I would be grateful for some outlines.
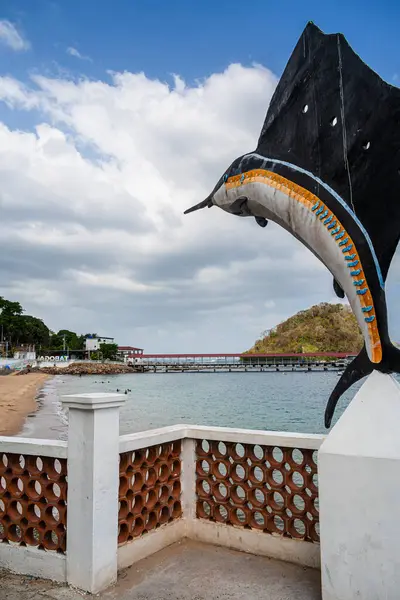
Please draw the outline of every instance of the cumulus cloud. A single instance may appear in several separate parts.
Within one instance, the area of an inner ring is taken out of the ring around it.
[[[7,20],[0,20],[0,42],[15,51],[21,51],[26,50],[30,48],[30,44],[28,40],[24,38],[22,34],[17,30],[14,24]]]
[[[0,124],[0,198],[2,251],[0,255],[1,295],[20,300],[30,312],[43,318],[52,328],[67,328],[116,336],[119,343],[143,346],[149,351],[240,351],[248,348],[260,333],[294,312],[321,300],[334,300],[330,276],[310,252],[273,223],[263,230],[252,220],[240,219],[213,208],[183,217],[183,211],[206,196],[234,157],[254,149],[276,79],[269,70],[258,65],[250,67],[234,64],[191,86],[176,74],[170,83],[147,77],[144,73],[111,73],[106,81],[56,79],[35,75],[29,85],[8,77],[0,78],[0,99],[13,109],[42,115],[41,120],[32,130],[9,129],[6,123]]]
[[[82,60],[84,60],[92,62],[92,60],[89,56],[83,55],[75,48],[73,47],[68,47],[66,51],[69,55],[79,59]]]

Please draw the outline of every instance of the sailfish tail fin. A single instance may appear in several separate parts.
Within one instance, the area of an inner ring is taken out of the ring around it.
[[[374,367],[367,354],[365,346],[360,352],[346,368],[334,389],[328,401],[325,412],[325,427],[329,429],[332,419],[338,401],[343,393],[352,385],[367,375],[371,373]]]

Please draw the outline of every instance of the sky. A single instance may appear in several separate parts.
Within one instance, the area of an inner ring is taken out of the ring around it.
[[[262,333],[300,310],[322,301],[336,302],[330,274],[306,248],[273,223],[263,230],[253,220],[236,218],[216,209],[183,216],[183,210],[205,198],[233,159],[255,148],[271,95],[302,30],[310,19],[327,33],[342,32],[362,59],[392,85],[400,85],[400,3],[393,1],[289,1],[282,3],[254,0],[249,3],[205,0],[84,0],[12,0],[0,4],[0,296],[20,301],[28,313],[42,318],[52,330],[64,329],[115,337],[118,344],[138,346],[149,352],[240,352],[249,348]],[[386,284],[392,340],[400,340],[400,258],[397,252]]]

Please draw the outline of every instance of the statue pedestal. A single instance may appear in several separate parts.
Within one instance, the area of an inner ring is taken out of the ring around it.
[[[321,534],[321,565],[323,600],[398,600],[400,596],[400,386],[392,376],[373,371],[319,449],[319,475]]]

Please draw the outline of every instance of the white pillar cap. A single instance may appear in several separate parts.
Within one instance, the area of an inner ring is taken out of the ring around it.
[[[70,409],[87,410],[92,410],[118,407],[123,405],[125,401],[125,398],[123,394],[115,393],[106,393],[98,392],[96,393],[86,393],[63,395],[61,399],[63,406]]]

